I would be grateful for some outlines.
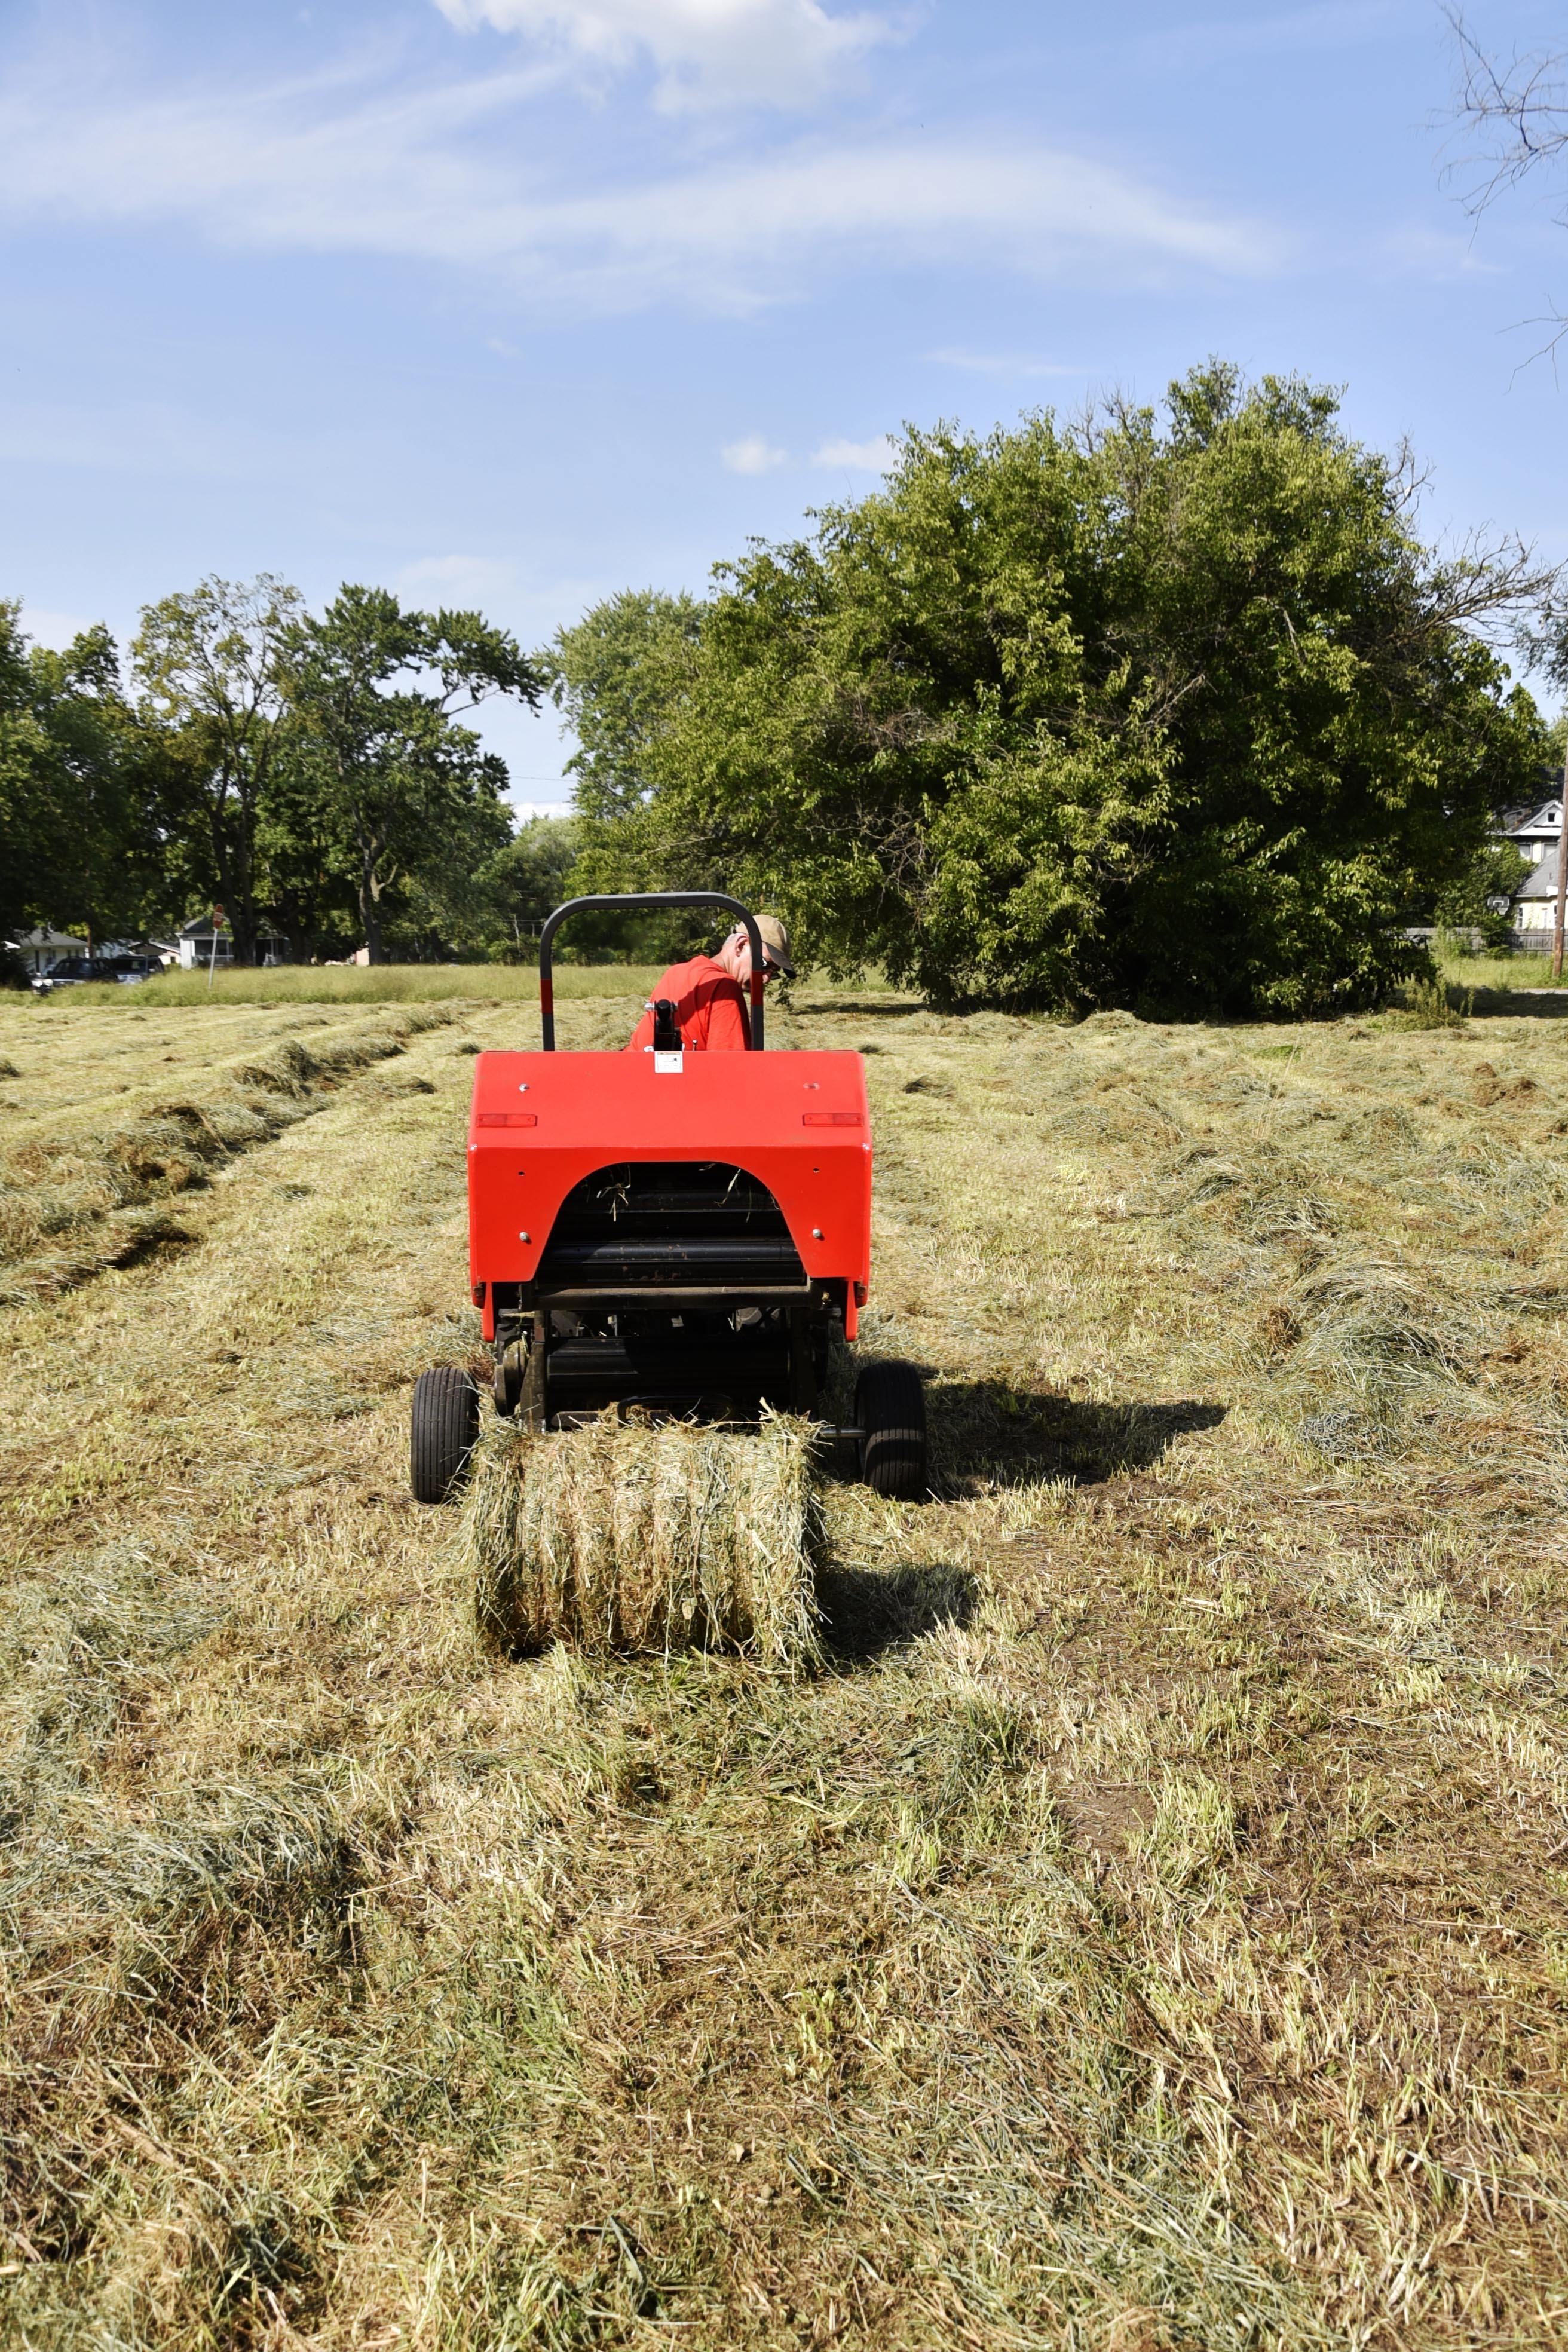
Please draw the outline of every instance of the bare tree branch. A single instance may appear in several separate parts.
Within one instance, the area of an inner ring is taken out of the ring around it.
[[[1480,173],[1462,197],[1467,211],[1477,220],[1500,198],[1542,169],[1548,179],[1568,148],[1568,51],[1512,52],[1505,64],[1487,52],[1468,22],[1458,0],[1441,0],[1442,13],[1456,38],[1462,74],[1455,108],[1456,120],[1479,134],[1477,146],[1448,167],[1449,173],[1468,166]],[[1550,355],[1555,367],[1558,350],[1568,332],[1568,317],[1556,309],[1519,324],[1553,330],[1526,362]],[[1563,201],[1553,213],[1558,225],[1568,226],[1568,200]]]
[[[1480,134],[1480,146],[1469,161],[1486,166],[1486,174],[1464,199],[1472,216],[1479,216],[1499,196],[1568,150],[1568,52],[1513,53],[1505,66],[1484,50],[1455,0],[1445,0],[1443,12],[1458,45],[1462,77],[1457,109],[1458,119]],[[1568,205],[1557,216],[1568,222]]]
[[[1426,583],[1428,615],[1442,625],[1451,625],[1476,630],[1487,620],[1510,620],[1536,610],[1558,589],[1563,567],[1542,562],[1530,545],[1510,533],[1490,538],[1483,531],[1468,533],[1453,554],[1436,558],[1427,567]]]

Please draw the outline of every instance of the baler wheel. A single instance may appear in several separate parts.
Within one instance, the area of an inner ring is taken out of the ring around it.
[[[855,1395],[855,1421],[863,1433],[859,1444],[861,1474],[867,1484],[882,1496],[903,1500],[918,1500],[929,1492],[927,1425],[922,1384],[915,1367],[905,1361],[890,1360],[869,1364],[858,1380]]]
[[[478,1387],[468,1372],[445,1365],[422,1372],[415,1385],[411,1413],[411,1484],[415,1498],[425,1504],[444,1503],[465,1471],[478,1437],[479,1405]]]

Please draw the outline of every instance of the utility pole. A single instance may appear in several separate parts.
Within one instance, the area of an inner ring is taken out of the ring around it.
[[[1561,981],[1563,968],[1565,908],[1568,905],[1568,772],[1565,771],[1564,788],[1559,792],[1559,830],[1552,978],[1554,982]]]

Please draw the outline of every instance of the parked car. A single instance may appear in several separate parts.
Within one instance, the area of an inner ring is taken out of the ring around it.
[[[59,987],[90,983],[137,984],[158,973],[162,968],[159,959],[144,955],[127,953],[105,957],[72,956],[57,960],[45,974],[35,976],[31,983],[36,992],[48,993]]]
[[[45,972],[35,975],[32,983],[35,992],[48,993],[60,987],[106,980],[110,976],[102,967],[102,960],[86,956],[70,956],[56,960]]]

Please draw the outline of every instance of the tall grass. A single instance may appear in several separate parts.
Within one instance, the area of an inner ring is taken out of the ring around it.
[[[1500,995],[1524,991],[1568,984],[1552,981],[1551,954],[1517,953],[1492,955],[1466,953],[1439,941],[1435,943],[1435,955],[1442,981],[1460,988]]]
[[[538,1003],[539,979],[535,966],[484,965],[291,966],[270,970],[234,970],[215,973],[210,987],[205,972],[173,972],[137,985],[87,985],[65,991],[45,1002],[149,1010],[208,1003],[244,1004],[426,1003],[457,998],[495,1003]],[[555,968],[554,992],[563,999],[645,994],[659,976],[660,967],[626,964],[588,965],[563,964]]]

